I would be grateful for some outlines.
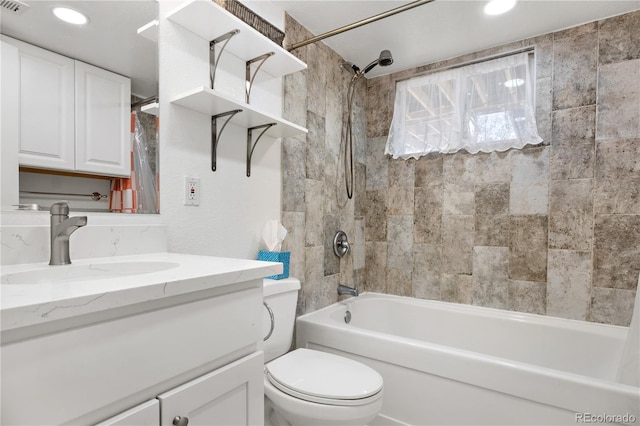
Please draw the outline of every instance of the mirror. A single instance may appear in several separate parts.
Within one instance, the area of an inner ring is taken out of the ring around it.
[[[157,103],[153,106],[153,99],[157,100],[158,84],[157,26],[158,4],[156,0],[117,1],[89,0],[36,1],[24,0],[12,2],[2,2],[0,32],[4,35],[41,48],[109,71],[130,78],[131,86],[131,103],[135,106],[138,101],[148,100],[135,108],[144,134],[144,150],[148,157],[146,168],[151,170],[154,186],[157,174]],[[19,176],[20,203],[37,203],[46,208],[56,200],[68,198],[74,210],[95,211],[110,211],[109,198],[114,179],[75,173],[53,172],[21,167]],[[58,20],[53,13],[53,7],[65,6],[82,13],[89,19],[85,25],[74,25]],[[94,191],[106,196],[95,201],[90,197]],[[156,213],[155,208],[143,209],[142,213]],[[17,13],[8,9],[12,4],[19,6]],[[81,194],[63,196],[64,192]],[[134,146],[139,133],[134,133]],[[46,194],[57,190],[57,194]]]

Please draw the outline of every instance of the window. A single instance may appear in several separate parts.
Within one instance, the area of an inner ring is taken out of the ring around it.
[[[396,86],[394,113],[385,151],[394,158],[418,158],[431,152],[452,153],[464,149],[471,153],[501,151],[511,148],[521,148],[528,144],[538,144],[542,141],[537,132],[534,99],[534,81],[531,70],[531,52],[524,52],[466,66],[433,73],[398,82]]]

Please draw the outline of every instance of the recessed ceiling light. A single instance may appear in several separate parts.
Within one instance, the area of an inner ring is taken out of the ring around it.
[[[83,14],[73,9],[65,7],[55,7],[52,11],[55,16],[60,19],[68,23],[79,25],[83,25],[88,22],[88,18]]]
[[[485,14],[492,15],[497,15],[502,14],[510,10],[515,6],[516,0],[491,0],[486,5],[484,9]]]
[[[524,80],[522,79],[517,78],[515,79],[511,79],[504,82],[504,86],[508,88],[513,88],[521,86],[524,84]]]

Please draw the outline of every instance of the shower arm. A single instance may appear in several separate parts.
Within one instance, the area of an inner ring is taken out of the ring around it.
[[[302,41],[291,44],[287,49],[290,52],[301,47],[317,42],[329,37],[334,36],[359,27],[394,15],[414,8],[434,1],[436,0],[418,0],[407,4],[370,17],[356,22],[327,32]]]
[[[375,59],[365,67],[363,69],[362,73],[363,75],[366,74],[372,69],[379,64],[379,59]]]

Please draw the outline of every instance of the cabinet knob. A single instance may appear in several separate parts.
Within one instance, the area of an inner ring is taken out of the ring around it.
[[[186,417],[176,416],[173,420],[172,424],[176,426],[187,426],[189,421],[188,417]]]

